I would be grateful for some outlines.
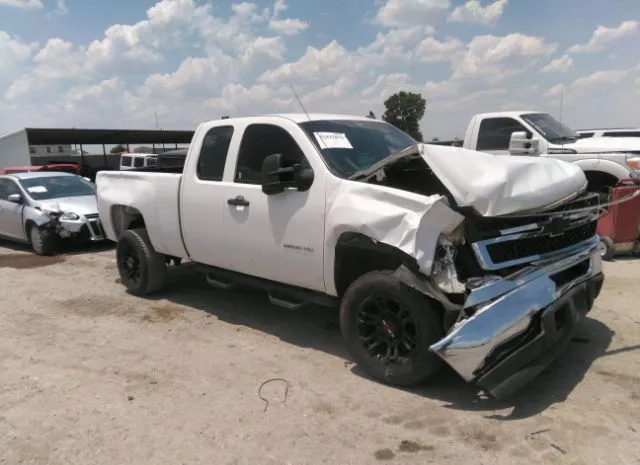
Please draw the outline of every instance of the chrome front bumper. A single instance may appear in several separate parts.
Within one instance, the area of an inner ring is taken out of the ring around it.
[[[429,348],[437,354],[466,380],[478,382],[495,370],[502,371],[500,379],[492,379],[488,390],[499,394],[506,390],[500,385],[526,367],[528,361],[542,355],[544,351],[560,340],[568,340],[571,336],[560,330],[564,323],[571,326],[589,311],[601,288],[603,280],[601,258],[599,252],[599,237],[595,236],[567,255],[533,263],[506,278],[499,279],[471,291],[464,308],[475,311],[471,317],[455,325],[445,337]],[[537,350],[522,354],[522,350],[533,341],[543,341],[535,344]],[[555,331],[550,325],[549,321],[557,312],[558,318]],[[513,368],[505,371],[504,365],[505,361]],[[522,363],[512,360],[515,355]]]

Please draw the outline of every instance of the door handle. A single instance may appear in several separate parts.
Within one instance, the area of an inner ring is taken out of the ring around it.
[[[249,206],[250,202],[246,200],[243,196],[236,196],[236,197],[228,199],[227,202],[229,205],[238,206]]]

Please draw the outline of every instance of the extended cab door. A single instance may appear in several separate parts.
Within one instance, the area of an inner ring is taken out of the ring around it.
[[[298,125],[288,119],[263,117],[254,119],[245,125],[235,165],[225,175],[231,175],[233,179],[225,187],[224,223],[230,257],[230,268],[238,272],[274,281],[319,291],[325,291],[323,271],[325,186],[325,167],[311,142]],[[309,190],[302,192],[291,188],[273,196],[262,193],[261,179],[262,165],[265,158],[274,153],[282,153],[285,166],[299,163],[314,170],[314,181]]]
[[[234,126],[230,125],[201,127],[194,136],[183,172],[180,199],[181,228],[184,242],[191,257],[198,262],[216,267],[225,268],[229,267],[230,247],[226,240],[223,224],[223,208],[227,207],[223,177],[226,163],[232,140],[235,139]]]

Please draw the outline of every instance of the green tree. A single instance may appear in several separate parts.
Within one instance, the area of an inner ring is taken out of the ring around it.
[[[433,137],[432,140],[432,142],[437,142],[441,140],[437,137]]]
[[[127,149],[125,145],[123,144],[119,144],[110,149],[110,153],[113,154],[119,154],[127,151]]]
[[[384,103],[386,109],[382,117],[383,120],[391,124],[405,132],[415,139],[422,143],[423,137],[419,129],[419,124],[424,115],[426,107],[426,101],[421,94],[408,92],[404,91],[400,91],[387,99]]]

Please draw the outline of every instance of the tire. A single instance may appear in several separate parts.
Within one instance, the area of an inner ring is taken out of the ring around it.
[[[406,387],[421,384],[436,374],[443,364],[439,357],[429,350],[429,346],[441,339],[444,334],[441,318],[428,298],[396,279],[392,271],[373,271],[362,276],[353,282],[344,294],[340,307],[340,322],[342,334],[348,348],[357,365],[373,378],[390,385]],[[390,347],[389,343],[398,345],[398,355],[406,355],[405,359],[398,364],[398,357],[394,361],[382,360]],[[380,318],[380,312],[387,312],[390,318]],[[363,340],[377,333],[376,339]],[[398,317],[398,313],[406,321],[403,325]],[[404,343],[411,347],[410,352]],[[372,316],[377,310],[378,316]]]
[[[610,238],[605,236],[601,236],[600,238],[602,250],[601,248],[601,255],[602,259],[608,261],[612,260],[615,255],[616,251],[614,242]]]
[[[48,229],[41,229],[34,223],[30,223],[28,230],[28,235],[30,244],[35,253],[41,256],[53,255],[56,252],[59,245],[59,239],[53,232]]]
[[[167,267],[165,257],[154,250],[150,242],[146,229],[140,229],[128,230],[124,232],[117,243],[116,252],[117,265],[122,284],[126,287],[129,293],[138,296],[145,296],[161,290],[164,286],[166,279],[166,271]]]

